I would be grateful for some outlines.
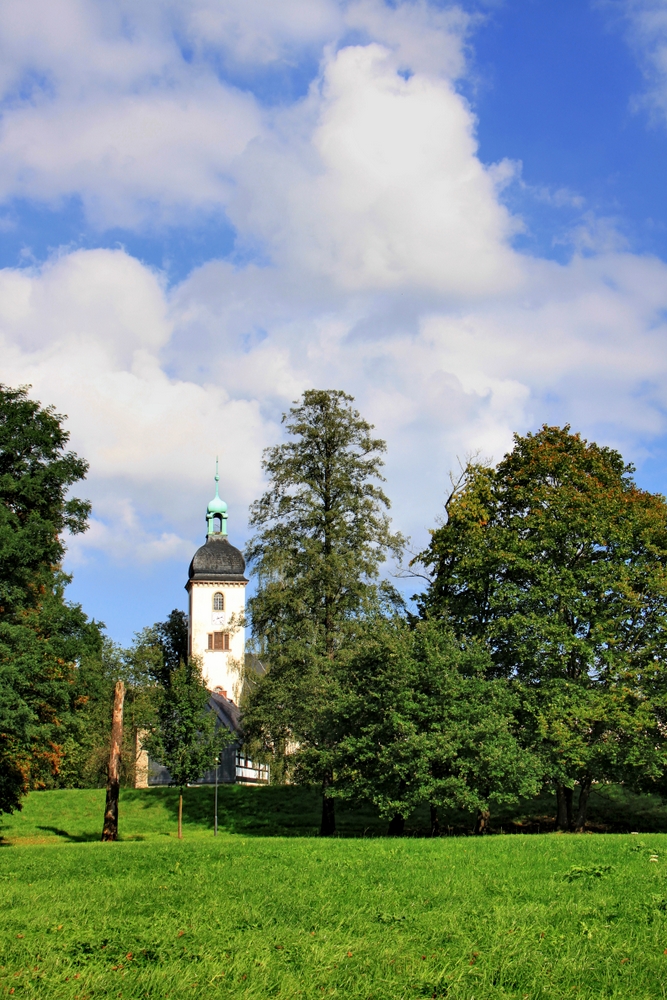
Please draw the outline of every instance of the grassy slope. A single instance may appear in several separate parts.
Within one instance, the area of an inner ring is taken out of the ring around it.
[[[308,998],[327,996],[372,1000],[437,996],[452,1000],[496,998],[649,998],[665,996],[667,964],[667,836],[499,836],[429,840],[273,838],[194,834],[181,843],[171,838],[106,845],[98,843],[6,848],[0,852],[0,994],[49,1000],[101,997],[179,997]],[[581,872],[572,881],[564,878],[574,865]]]
[[[247,835],[312,836],[318,832],[321,800],[317,790],[292,787],[263,787],[221,786],[219,790],[219,826],[222,831]],[[100,837],[105,793],[100,788],[32,793],[27,797],[22,811],[12,816],[0,816],[0,843],[33,844],[61,841],[96,841]],[[591,828],[603,831],[667,832],[667,806],[656,796],[634,796],[613,786],[593,790],[590,810]],[[120,839],[141,839],[175,834],[178,794],[174,789],[156,788],[145,790],[122,789],[120,806]],[[555,810],[554,796],[546,795],[515,808],[496,812],[492,818],[496,831],[541,831],[552,829]],[[387,824],[371,807],[352,808],[337,803],[337,829],[341,836],[376,836],[386,834]],[[213,789],[208,787],[186,789],[184,804],[185,832],[210,831],[213,825]],[[441,815],[442,832],[470,832],[474,824],[474,817],[453,813]],[[407,826],[408,833],[425,834],[429,826],[428,809],[410,817]]]
[[[311,836],[317,834],[319,826],[320,796],[316,790],[276,786],[256,788],[239,786],[220,786],[219,791],[219,829],[224,832],[257,835]],[[26,798],[22,812],[0,818],[0,842],[27,845],[31,843],[51,843],[55,841],[98,841],[101,833],[105,796],[103,789],[63,790],[33,793]],[[119,808],[119,831],[122,840],[142,839],[176,834],[178,791],[169,787],[143,790],[122,789]],[[184,828],[186,833],[212,831],[214,815],[214,790],[210,787],[186,788],[184,796]],[[387,825],[370,809],[338,809],[338,825],[342,835],[385,834]]]
[[[60,791],[29,795],[23,814],[3,819],[6,846],[0,849],[0,995],[43,1000],[85,1000],[97,997],[315,998],[329,996],[370,1000],[443,996],[451,1000],[590,998],[651,998],[667,996],[667,838],[662,834],[585,836],[551,835],[396,840],[358,835],[384,828],[371,813],[347,812],[339,817],[347,839],[323,840],[310,836],[317,822],[318,795],[300,789],[221,789],[221,836],[214,840],[210,830],[212,797],[208,788],[187,791],[185,841],[174,839],[176,796],[167,789],[122,792],[121,823],[126,842],[110,845],[98,843],[104,795],[102,791]],[[655,824],[659,805],[648,810]]]

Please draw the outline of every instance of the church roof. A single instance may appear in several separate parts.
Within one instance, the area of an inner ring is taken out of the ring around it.
[[[216,714],[221,724],[225,726],[229,731],[236,734],[241,732],[240,715],[241,715],[239,707],[233,702],[218,692],[211,692],[209,698],[209,706]]]
[[[197,550],[190,564],[188,575],[190,581],[233,582],[248,583],[244,576],[245,568],[245,561],[241,552],[229,543],[226,535],[219,533],[208,535],[206,543]]]

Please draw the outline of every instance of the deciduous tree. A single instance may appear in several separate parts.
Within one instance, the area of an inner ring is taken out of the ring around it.
[[[520,679],[530,693],[546,774],[555,782],[559,794],[561,822],[583,827],[591,781],[628,777],[632,758],[644,757],[643,774],[657,776],[664,768],[664,664],[667,640],[667,505],[663,497],[638,488],[631,468],[616,450],[590,443],[565,427],[544,427],[537,434],[515,435],[514,449],[494,468],[469,463],[447,502],[445,523],[432,533],[432,542],[420,558],[434,576],[421,604],[423,614],[447,616],[459,634],[478,638],[487,644],[495,676]],[[571,804],[571,789],[578,782],[581,802],[575,818]]]
[[[150,654],[142,656],[143,670],[148,680],[156,682],[164,687],[169,687],[172,673],[183,663],[187,662],[189,654],[187,615],[179,609],[173,609],[165,621],[156,623],[138,634],[135,649]],[[157,655],[150,655],[151,650]]]
[[[492,803],[514,802],[537,791],[541,783],[541,762],[526,748],[520,737],[520,693],[504,679],[489,677],[489,654],[479,640],[461,642],[443,622],[424,621],[411,628],[403,618],[377,619],[369,624],[350,658],[337,703],[331,705],[334,726],[340,735],[335,754],[336,795],[373,802],[391,821],[390,832],[401,833],[404,819],[420,804],[430,803],[434,819],[438,806],[463,808],[477,815],[476,832],[485,831]]]
[[[185,662],[181,661],[171,673],[168,686],[163,686],[158,690],[155,722],[142,741],[143,747],[153,759],[169,770],[172,782],[179,790],[178,837],[182,838],[182,808],[183,790],[186,785],[197,780],[214,764],[216,755],[234,739],[226,729],[216,727],[216,715],[208,709],[209,693],[196,660],[190,659]]]

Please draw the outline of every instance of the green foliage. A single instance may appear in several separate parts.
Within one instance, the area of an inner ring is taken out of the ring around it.
[[[248,558],[258,577],[258,590],[248,604],[254,639],[264,654],[268,670],[262,677],[256,674],[244,707],[244,730],[254,754],[262,751],[294,768],[294,776],[329,781],[330,766],[329,706],[336,696],[340,664],[355,641],[361,619],[377,606],[384,592],[377,582],[380,568],[388,553],[399,554],[404,540],[390,531],[389,501],[380,487],[384,442],[371,436],[372,428],[352,406],[353,398],[340,391],[309,390],[283,418],[290,440],[266,451],[262,466],[270,479],[266,493],[252,505],[250,523],[258,530],[248,547]],[[285,754],[299,745],[298,754]]]
[[[613,866],[609,865],[597,865],[588,865],[590,866],[573,865],[563,876],[564,880],[570,882],[585,878],[601,878],[613,871]]]
[[[178,665],[170,674],[169,686],[158,690],[156,700],[156,715],[154,724],[142,741],[143,747],[154,760],[168,769],[174,784],[181,788],[200,778],[205,771],[214,765],[216,756],[224,746],[229,744],[233,738],[227,730],[222,728],[216,729],[216,716],[208,709],[209,693],[196,660],[191,660]]]
[[[188,622],[187,615],[179,609],[174,609],[169,614],[166,621],[157,623],[138,634],[135,644],[135,666],[142,673],[144,681],[156,683],[166,688],[170,686],[172,673],[179,668],[179,664],[187,662],[189,653],[188,630]],[[141,665],[139,661],[144,653]]]
[[[573,680],[594,675],[615,679],[630,671],[653,671],[656,658],[665,654],[667,609],[667,505],[663,497],[638,489],[618,452],[589,443],[564,428],[544,427],[537,435],[515,436],[515,448],[493,469],[471,464],[447,505],[447,522],[433,533],[430,547],[420,558],[434,573],[434,580],[423,600],[423,608],[446,609],[463,633],[481,635],[489,642],[497,671],[540,681],[553,678]]]
[[[503,680],[489,678],[489,654],[479,642],[458,642],[450,629],[439,622],[424,621],[412,629],[400,618],[389,620],[377,618],[360,639],[345,668],[345,678],[331,712],[340,737],[333,763],[335,778],[333,794],[368,800],[378,806],[383,816],[407,816],[422,803],[487,814],[492,803],[515,802],[522,796],[535,795],[541,784],[540,761],[522,746],[517,718],[521,706],[517,692]]]
[[[578,838],[546,836],[389,841],[383,839],[325,840],[222,836],[214,840],[210,832],[181,842],[169,837],[120,845],[119,851],[99,843],[0,850],[0,991],[37,1000],[134,997],[288,998],[338,997],[353,1000],[404,1000],[408,997],[435,997],[450,1000],[548,1000],[574,996],[588,1000],[645,1000],[664,993],[666,914],[662,861],[651,863],[649,852],[631,852],[633,838],[620,836]],[[662,855],[667,845],[665,835],[650,835],[647,846]],[[564,876],[576,866],[591,873],[569,882]]]
[[[0,813],[9,813],[21,808],[22,797],[27,793],[29,787],[28,778],[28,768],[17,752],[16,742],[7,733],[0,733]]]
[[[493,469],[477,464],[468,465],[446,504],[446,522],[432,533],[431,545],[419,558],[433,573],[433,581],[421,601],[422,612],[450,619],[458,634],[477,637],[488,646],[496,676],[519,678],[532,694],[535,737],[543,756],[545,774],[568,788],[578,780],[585,792],[592,780],[626,780],[659,788],[667,759],[664,735],[667,709],[664,664],[667,639],[667,505],[663,497],[638,489],[619,452],[587,442],[566,428],[544,427],[537,434],[515,435],[514,449]]]
[[[400,553],[402,537],[391,533],[386,510],[390,503],[377,483],[383,481],[380,472],[385,443],[371,436],[372,428],[351,405],[354,399],[341,391],[308,390],[283,419],[291,440],[267,450],[262,464],[271,484],[265,494],[251,506],[250,525],[260,530],[248,545],[247,556],[259,579],[258,594],[248,602],[254,633],[267,639],[271,663],[287,643],[305,653],[333,655],[346,643],[347,623],[361,612],[388,552]]]
[[[47,787],[68,788],[100,787],[106,784],[109,759],[109,746],[115,683],[118,679],[125,682],[123,741],[121,759],[121,782],[129,785],[134,783],[136,731],[150,724],[154,716],[153,689],[146,679],[146,659],[152,664],[158,659],[135,645],[126,651],[105,638],[100,654],[83,659],[77,665],[73,676],[72,695],[75,711],[67,717],[61,737],[63,756],[56,776],[46,782]]]
[[[40,585],[47,582],[52,567],[61,561],[64,551],[61,535],[65,530],[75,534],[86,530],[90,504],[67,496],[70,487],[85,477],[88,467],[86,462],[71,452],[64,451],[70,436],[62,427],[63,417],[55,412],[53,407],[44,407],[27,397],[27,388],[13,389],[0,385],[0,620],[5,620],[19,609],[39,603]]]
[[[87,463],[66,449],[69,436],[62,426],[63,417],[27,397],[27,388],[12,389],[0,385],[0,812],[19,808],[23,789],[50,783],[57,778],[67,752],[73,746],[70,722],[83,702],[76,682],[83,663],[99,657],[102,643],[99,625],[88,620],[79,606],[64,601],[64,589],[69,580],[58,568],[64,552],[63,532],[77,533],[85,530],[90,504],[68,496],[70,487],[86,476]]]
[[[67,578],[55,572],[50,589],[42,586],[39,603],[32,607],[26,607],[0,622],[0,732],[4,736],[5,758],[1,768],[22,772],[24,786],[45,787],[56,782],[72,745],[73,734],[77,730],[76,716],[86,701],[79,678],[100,658],[102,643],[99,627],[87,619],[80,607],[63,601],[63,591]],[[20,801],[14,796],[0,801],[0,811],[20,807]],[[21,790],[14,780],[13,788]]]

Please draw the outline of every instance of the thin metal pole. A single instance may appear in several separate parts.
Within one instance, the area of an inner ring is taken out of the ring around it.
[[[215,804],[214,827],[214,836],[217,836],[218,830],[218,779],[219,761],[219,757],[220,756],[216,757],[215,778]]]

